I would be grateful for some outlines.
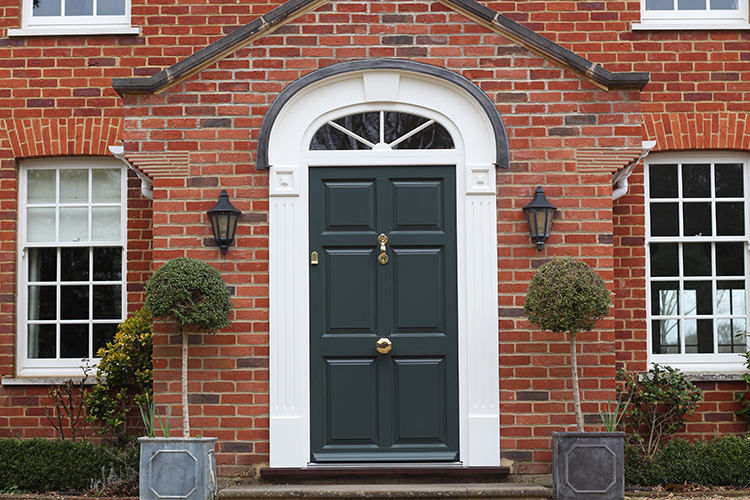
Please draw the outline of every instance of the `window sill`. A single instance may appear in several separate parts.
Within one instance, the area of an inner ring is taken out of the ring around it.
[[[57,26],[53,27],[44,27],[14,28],[8,29],[7,36],[10,37],[33,36],[53,36],[76,35],[140,35],[140,28],[127,26],[72,26],[66,27]]]
[[[713,382],[736,381],[742,381],[743,379],[744,372],[719,373],[720,372],[682,372],[686,379],[692,382]]]
[[[82,377],[78,376],[72,376],[70,377],[3,377],[1,380],[1,386],[37,386],[41,385],[48,386],[60,385],[63,384],[69,380],[72,380],[75,385],[80,384]],[[84,385],[95,385],[96,381],[95,377],[89,377],[84,383]]]
[[[639,31],[652,30],[656,31],[665,30],[750,30],[750,24],[743,22],[701,23],[694,23],[676,20],[671,22],[653,22],[633,23],[630,28],[634,31]]]

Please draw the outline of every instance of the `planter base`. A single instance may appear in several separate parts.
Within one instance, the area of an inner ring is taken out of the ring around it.
[[[557,500],[624,500],[624,432],[603,433],[553,432],[553,480]]]
[[[140,500],[213,500],[216,495],[216,473],[215,444],[218,438],[139,438],[140,446]]]

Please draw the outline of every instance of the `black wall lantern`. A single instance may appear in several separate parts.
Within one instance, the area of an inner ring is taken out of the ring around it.
[[[538,185],[533,200],[528,204],[522,208],[526,214],[531,238],[537,244],[537,249],[541,251],[550,234],[554,214],[557,208],[550,203],[546,198],[542,187]]]
[[[225,254],[234,237],[237,223],[241,211],[232,205],[229,201],[226,190],[222,190],[219,200],[215,206],[207,212],[210,218],[211,223],[215,240],[220,247],[223,254]]]

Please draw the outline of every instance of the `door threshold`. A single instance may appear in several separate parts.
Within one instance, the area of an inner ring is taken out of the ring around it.
[[[304,480],[332,480],[344,477],[351,480],[371,480],[402,482],[408,480],[430,479],[442,482],[493,481],[503,478],[510,473],[510,466],[487,466],[467,467],[458,461],[452,463],[360,463],[356,464],[344,463],[309,464],[304,468],[264,468],[260,469],[261,478],[271,481],[278,480],[297,481]]]

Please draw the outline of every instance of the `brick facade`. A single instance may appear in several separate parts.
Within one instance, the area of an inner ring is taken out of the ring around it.
[[[638,159],[642,140],[657,140],[655,151],[715,149],[750,150],[745,116],[750,106],[750,31],[630,31],[630,23],[638,20],[638,4],[618,2],[532,2],[486,3],[493,9],[613,72],[649,71],[652,79],[643,91],[607,91],[435,1],[328,2],[258,38],[160,94],[118,96],[110,85],[111,78],[150,76],[273,9],[277,3],[208,4],[148,1],[133,5],[133,25],[141,27],[141,36],[0,37],[0,366],[0,376],[15,376],[17,263],[18,159],[52,156],[109,155],[108,147],[124,143],[126,159],[153,180],[154,202],[140,195],[140,183],[131,171],[128,193],[128,309],[137,309],[143,301],[143,286],[153,268],[176,256],[205,259],[220,270],[231,289],[235,306],[232,325],[216,335],[194,336],[190,348],[190,407],[194,432],[219,438],[217,458],[222,476],[253,476],[269,462],[268,173],[254,168],[260,128],[269,106],[286,86],[313,70],[350,59],[383,57],[412,59],[460,73],[485,91],[503,116],[510,144],[511,166],[497,171],[498,337],[502,458],[518,473],[549,473],[552,431],[573,428],[568,338],[531,328],[523,313],[523,297],[534,270],[553,256],[582,258],[598,270],[614,292],[612,313],[592,333],[579,335],[579,361],[587,429],[598,429],[598,410],[613,393],[616,369],[647,370],[645,215],[642,167],[632,173],[628,194],[612,203],[612,174]],[[40,405],[48,386],[0,386],[0,436],[53,436]],[[748,430],[735,414],[734,394],[746,390],[744,382],[699,382],[708,395],[685,432],[693,437]],[[154,339],[155,392],[159,406],[180,404],[180,339],[161,325]],[[550,240],[540,253],[530,242],[522,209],[538,184],[559,211]],[[235,242],[224,257],[214,242],[206,214],[223,188],[242,213]],[[19,4],[0,6],[0,22],[6,28],[19,27]]]

